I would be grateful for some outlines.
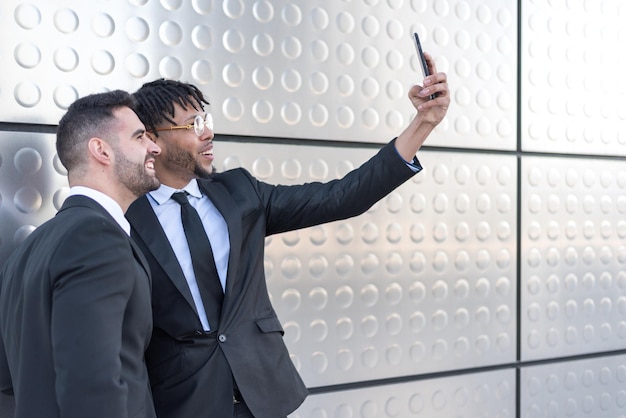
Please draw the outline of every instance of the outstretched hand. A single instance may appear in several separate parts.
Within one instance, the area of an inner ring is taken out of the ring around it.
[[[409,98],[418,112],[418,116],[423,122],[435,125],[439,124],[445,116],[450,103],[450,94],[447,82],[447,75],[441,72],[437,72],[435,63],[432,57],[428,54],[424,53],[428,66],[430,74],[423,80],[424,86],[416,85],[409,90]],[[430,95],[436,96],[431,100]]]
[[[417,114],[402,133],[397,138],[395,144],[396,149],[399,153],[406,161],[410,161],[423,144],[427,138],[437,125],[442,121],[446,114],[450,103],[450,93],[447,81],[447,75],[441,72],[437,72],[433,58],[427,53],[424,54],[428,65],[430,75],[423,80],[424,86],[414,85],[409,91],[408,96],[416,110]],[[431,100],[430,95],[436,95]]]

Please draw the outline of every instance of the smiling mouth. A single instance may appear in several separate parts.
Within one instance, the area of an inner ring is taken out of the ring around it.
[[[154,161],[150,161],[146,162],[145,166],[147,169],[154,170]]]

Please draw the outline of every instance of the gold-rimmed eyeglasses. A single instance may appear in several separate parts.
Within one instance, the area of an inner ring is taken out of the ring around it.
[[[195,134],[200,137],[204,133],[205,127],[212,131],[214,126],[212,114],[206,113],[203,117],[199,115],[195,116],[193,124],[185,125],[172,126],[165,128],[158,128],[154,131],[161,131],[181,129],[187,129],[185,130],[193,129]]]

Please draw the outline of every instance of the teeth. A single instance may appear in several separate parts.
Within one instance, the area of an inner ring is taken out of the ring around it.
[[[149,169],[154,169],[154,164],[152,163],[147,163],[146,166]]]

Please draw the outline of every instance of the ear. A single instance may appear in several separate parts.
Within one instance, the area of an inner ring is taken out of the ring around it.
[[[95,137],[88,140],[88,149],[91,157],[97,161],[101,164],[106,165],[110,165],[112,161],[113,157],[112,150],[110,146],[107,142],[100,138]]]

